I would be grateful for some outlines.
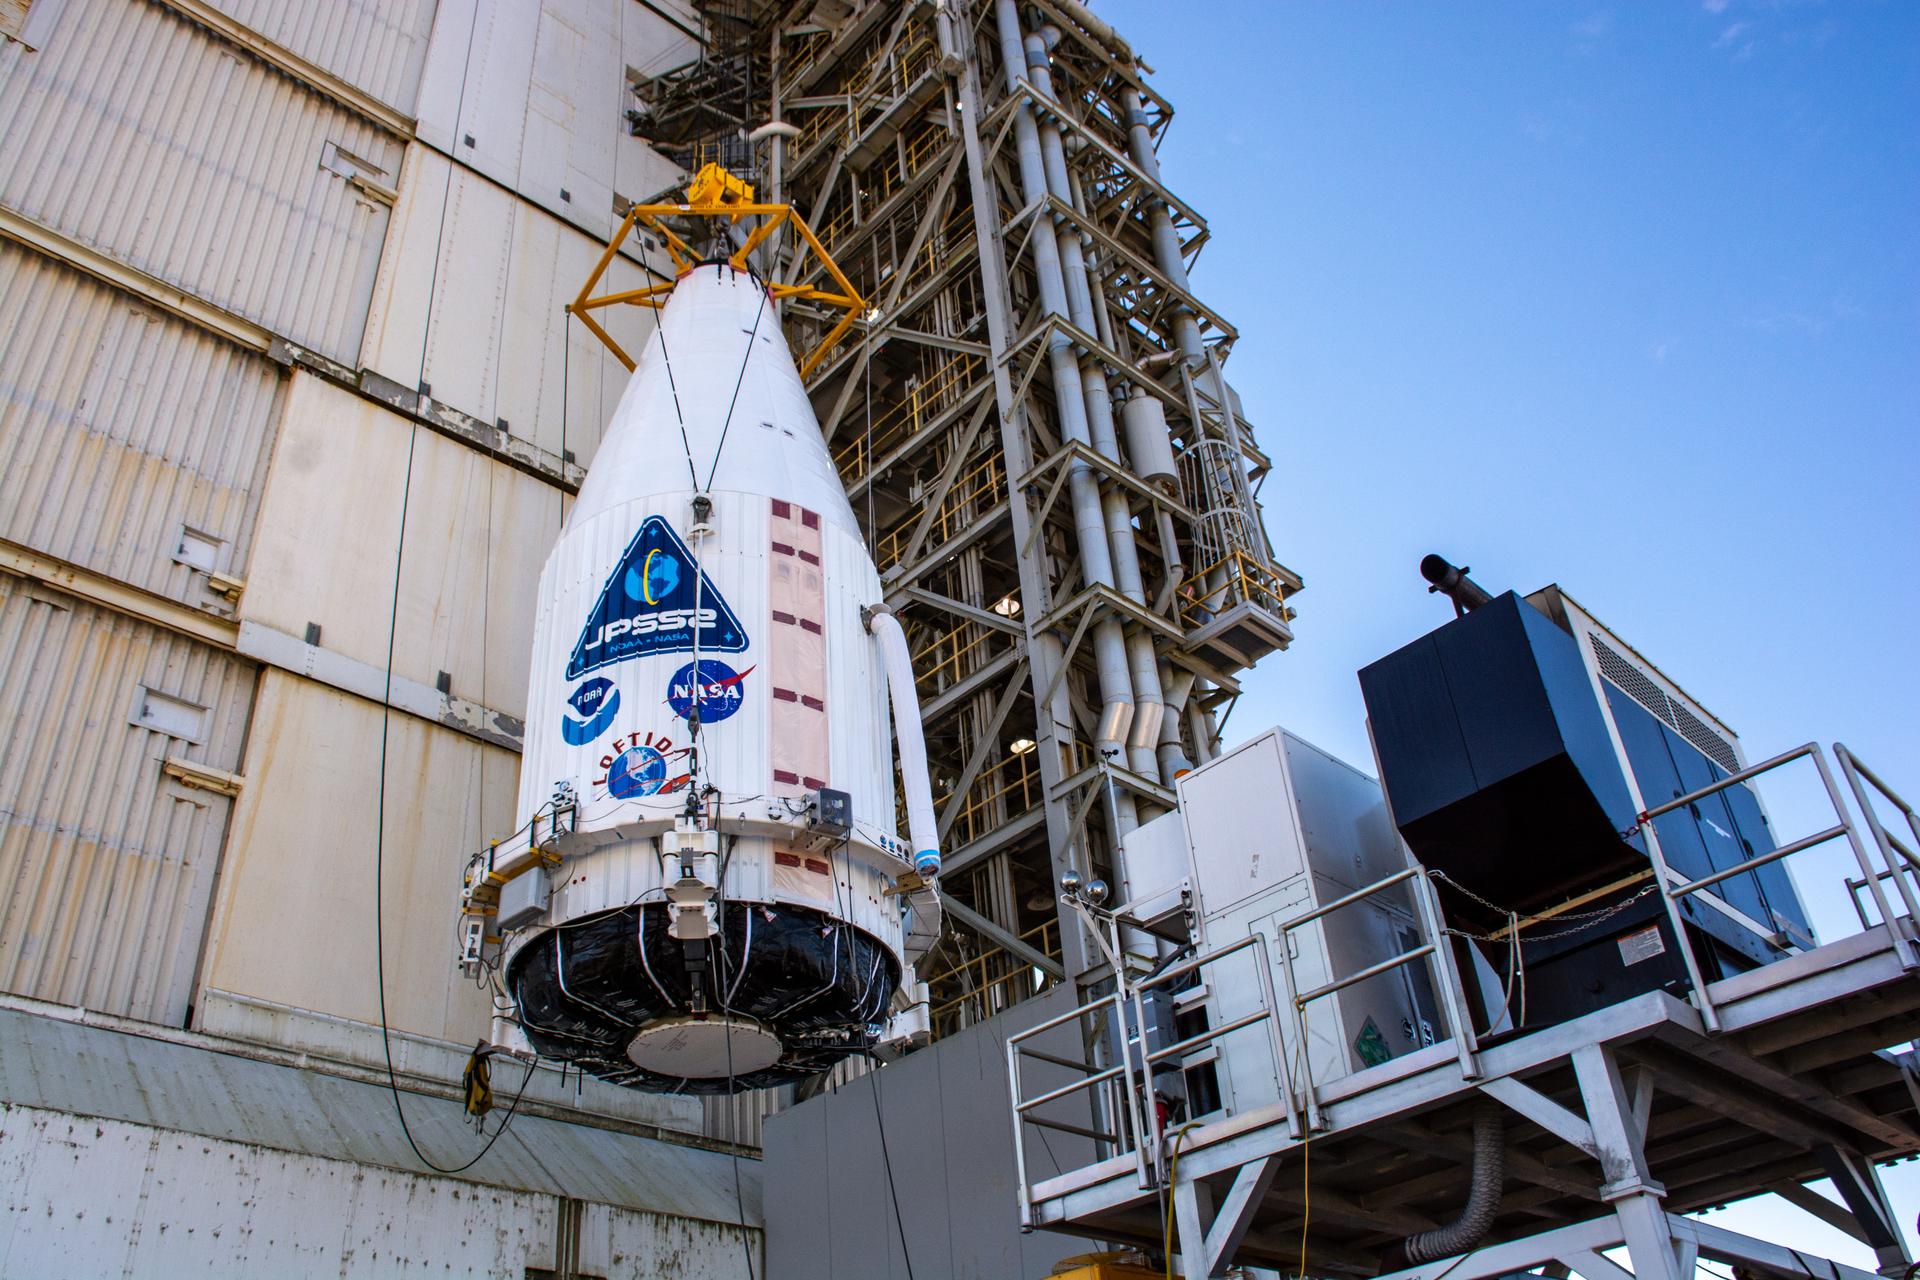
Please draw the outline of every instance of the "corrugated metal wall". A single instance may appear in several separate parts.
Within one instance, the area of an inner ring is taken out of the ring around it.
[[[210,0],[212,7],[232,17],[276,43],[405,114],[413,111],[434,19],[436,0],[223,0]]]
[[[585,467],[628,378],[627,371],[585,328],[565,314],[605,245],[464,167],[452,167],[443,155],[419,143],[409,148],[402,194],[382,261],[361,363],[409,388],[424,376],[435,399],[489,423],[504,419],[512,433],[556,455],[564,450]],[[636,306],[600,311],[599,319],[636,356],[653,327],[652,312]],[[623,256],[612,262],[600,288],[608,293],[658,281]]]
[[[0,536],[191,606],[232,612],[208,587],[208,569],[244,578],[282,384],[281,372],[270,362],[17,245],[0,241],[0,333],[11,336],[0,348]]]
[[[628,0],[476,0],[472,7],[450,6],[442,13],[418,100],[418,135],[425,142],[603,240],[614,224],[613,196],[641,201],[675,183],[680,171],[630,133],[624,113],[635,104],[625,78],[629,67],[652,75],[695,58],[699,47],[650,8],[679,13],[680,24],[696,28],[701,20],[684,2],[638,4]]]
[[[492,837],[512,830],[518,756],[400,712],[387,722],[385,829],[379,833],[383,714],[377,704],[273,668],[264,672],[245,766],[248,782],[237,807],[203,971],[204,987],[373,1025],[382,1017],[375,981],[374,850],[382,838],[387,1019],[394,1029],[470,1046],[489,1028],[490,998],[454,967],[459,877],[468,855]]]
[[[309,347],[350,363],[356,359],[388,215],[387,207],[355,187],[341,169],[392,186],[402,153],[401,141],[157,4],[134,0],[64,0],[42,49],[31,53],[11,41],[0,47],[0,204]]]
[[[164,774],[163,761],[175,756],[228,772],[238,770],[255,680],[249,663],[208,646],[10,577],[0,577],[0,819],[0,985],[11,992],[176,1025],[184,1021],[230,802],[215,792],[187,788]]]
[[[400,536],[404,492],[406,536],[392,654],[395,674],[430,687],[446,671],[454,694],[518,717],[525,713],[535,600],[541,569],[560,524],[561,493],[548,484],[429,431],[415,428],[387,409],[303,372],[295,372],[287,395],[276,457],[261,508],[252,579],[240,606],[241,617],[297,637],[317,623],[324,648],[380,669],[388,661],[395,545]]]

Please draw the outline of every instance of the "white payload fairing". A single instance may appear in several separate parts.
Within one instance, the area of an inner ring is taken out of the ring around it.
[[[686,267],[673,285],[540,579],[516,834],[477,859],[467,876],[467,959],[495,969],[508,1010],[495,1040],[514,1042],[514,1024],[536,1052],[633,1088],[724,1093],[802,1079],[847,1055],[924,1029],[925,1003],[911,966],[939,932],[931,803],[903,633],[883,605],[880,581],[806,396],[768,288],[739,264],[745,255]],[[911,843],[899,839],[889,702],[899,726]]]

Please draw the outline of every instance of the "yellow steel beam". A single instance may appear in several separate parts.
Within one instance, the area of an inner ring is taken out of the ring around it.
[[[725,218],[734,223],[751,216],[764,219],[727,261],[738,270],[748,270],[749,256],[781,227],[791,223],[840,291],[836,293],[810,285],[769,284],[768,293],[775,301],[796,298],[839,309],[846,313],[799,363],[801,377],[808,377],[869,307],[802,217],[790,205],[754,202],[752,188],[713,164],[704,167],[688,189],[688,203],[636,205],[630,208],[575,298],[566,308],[609,348],[631,373],[637,363],[590,312],[617,304],[659,308],[674,286],[673,282],[596,296],[594,292],[617,252],[638,225],[659,236],[681,274],[698,262],[694,249],[663,220],[669,218]]]

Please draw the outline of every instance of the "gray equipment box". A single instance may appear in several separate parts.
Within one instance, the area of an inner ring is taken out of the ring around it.
[[[1197,917],[1195,941],[1202,952],[1217,950],[1256,931],[1264,936],[1289,1070],[1297,1084],[1308,1066],[1314,1083],[1327,1082],[1431,1043],[1441,1035],[1428,970],[1415,963],[1374,977],[1306,1005],[1304,1046],[1287,1011],[1280,949],[1283,924],[1407,868],[1409,861],[1375,779],[1283,729],[1273,729],[1185,776],[1177,784]],[[1290,951],[1297,990],[1307,992],[1419,946],[1426,939],[1404,882],[1291,932]],[[1251,1027],[1219,1039],[1215,1069],[1224,1108],[1239,1113],[1280,1097],[1270,1038]],[[1249,950],[1205,970],[1208,1023],[1216,1026],[1256,1009],[1260,996]]]

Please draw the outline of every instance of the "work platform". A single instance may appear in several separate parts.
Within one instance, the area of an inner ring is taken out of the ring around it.
[[[1678,1216],[1773,1191],[1872,1248],[1883,1276],[1904,1274],[1909,1260],[1874,1165],[1920,1153],[1920,1075],[1910,1042],[1920,1035],[1920,958],[1907,881],[1918,867],[1909,848],[1870,816],[1868,831],[1885,869],[1866,869],[1866,844],[1848,817],[1832,833],[1849,836],[1882,911],[1861,932],[1706,985],[1687,1000],[1656,990],[1540,1030],[1478,1040],[1471,1031],[1318,1085],[1281,1062],[1281,1023],[1325,992],[1263,991],[1260,1009],[1161,1049],[1129,1027],[1147,1026],[1137,988],[1249,960],[1263,970],[1266,942],[1258,934],[1043,1023],[1009,1041],[1017,1148],[1045,1127],[1072,1129],[1068,1114],[1077,1099],[1106,1158],[1029,1184],[1022,1154],[1022,1211],[1025,1225],[1172,1251],[1189,1280],[1251,1264],[1303,1275],[1393,1275],[1404,1280],[1473,1280],[1536,1268],[1598,1280],[1628,1276],[1602,1252],[1625,1244],[1639,1280],[1690,1278],[1701,1256],[1777,1277],[1870,1275]],[[1282,1083],[1279,1102],[1185,1126],[1149,1122],[1142,1074],[1227,1035],[1267,1039]],[[1418,1266],[1395,1250],[1410,1238],[1450,1223],[1469,1199],[1476,1122],[1503,1121],[1498,1206],[1483,1237]],[[1145,1042],[1148,1047],[1096,1072],[1028,1045],[1076,1020],[1084,1033]],[[1430,936],[1445,929],[1426,872],[1415,866],[1397,877],[1422,901]],[[1424,948],[1388,964],[1423,960],[1459,991],[1448,948]],[[1845,1209],[1803,1185],[1830,1177]],[[1879,782],[1838,749],[1850,782]],[[1378,884],[1326,910],[1381,890]]]

